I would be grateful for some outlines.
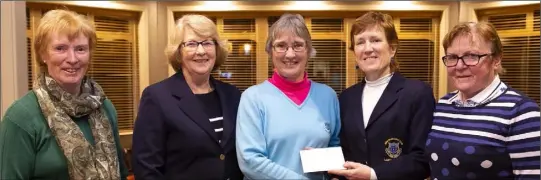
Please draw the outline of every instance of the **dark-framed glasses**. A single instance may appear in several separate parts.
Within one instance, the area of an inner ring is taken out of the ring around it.
[[[197,49],[199,45],[203,45],[202,46],[205,50],[209,50],[215,48],[216,42],[213,40],[206,40],[204,41],[189,41],[181,43],[181,45],[185,47],[187,50],[191,50],[193,51]]]
[[[442,57],[442,60],[445,66],[449,67],[453,67],[457,65],[460,60],[462,60],[463,64],[467,66],[474,66],[478,64],[481,58],[492,54],[490,53],[486,54],[480,54],[482,55],[474,54],[467,54],[462,56],[452,55],[447,55]]]
[[[273,45],[274,52],[275,51],[279,53],[283,53],[287,51],[290,47],[296,52],[304,52],[306,49],[306,45],[303,43],[294,43],[293,46],[290,46],[284,43],[285,44],[280,44],[282,43]]]

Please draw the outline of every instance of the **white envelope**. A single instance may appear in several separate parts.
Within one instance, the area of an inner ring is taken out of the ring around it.
[[[326,171],[330,170],[345,169],[343,166],[345,162],[341,147],[331,147],[327,148],[319,148],[308,150],[301,150],[300,153],[301,160],[304,173],[315,172]]]

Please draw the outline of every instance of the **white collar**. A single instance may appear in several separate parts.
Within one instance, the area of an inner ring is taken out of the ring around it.
[[[496,76],[492,82],[485,88],[480,92],[473,97],[469,99],[466,100],[466,102],[462,102],[460,98],[461,94],[460,90],[455,96],[454,96],[449,99],[450,104],[451,103],[455,103],[467,106],[475,106],[479,104],[481,104],[494,98],[500,95],[507,87],[505,84],[501,83],[501,81],[498,75],[496,75]]]
[[[379,78],[379,79],[372,81],[367,80],[365,76],[365,79],[366,85],[369,86],[373,87],[378,86],[385,84],[388,84],[394,73],[389,73],[391,74],[388,74],[384,76]]]

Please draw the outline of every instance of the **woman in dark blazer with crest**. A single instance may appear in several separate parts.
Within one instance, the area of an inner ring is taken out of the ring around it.
[[[411,179],[418,180],[427,178],[429,174],[428,158],[425,156],[424,149],[427,136],[432,124],[433,114],[435,103],[431,86],[418,80],[407,79],[398,72],[398,65],[394,59],[398,46],[398,37],[390,15],[374,12],[368,12],[356,20],[351,29],[350,36],[352,44],[350,48],[355,54],[357,66],[365,75],[364,80],[343,91],[339,96],[342,126],[340,137],[341,144],[346,162],[344,166],[347,170],[333,170],[328,173],[344,176],[348,179],[365,179],[398,180]]]
[[[174,33],[171,38],[170,48],[166,50],[171,66],[178,73],[162,81],[146,88],[143,92],[133,134],[133,148],[132,153],[133,171],[136,179],[146,180],[183,179],[242,179],[243,176],[238,166],[235,148],[235,130],[237,111],[240,99],[240,91],[234,86],[215,79],[210,76],[211,71],[217,69],[225,60],[227,56],[227,50],[220,39],[215,25],[210,19],[200,15],[186,15],[177,21]]]

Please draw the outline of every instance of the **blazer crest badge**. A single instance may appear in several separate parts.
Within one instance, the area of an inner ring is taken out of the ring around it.
[[[389,138],[391,139],[387,139],[384,144],[385,146],[385,151],[387,155],[390,158],[386,158],[383,160],[387,161],[391,161],[389,160],[399,157],[402,151],[403,142],[399,139],[397,138]]]

